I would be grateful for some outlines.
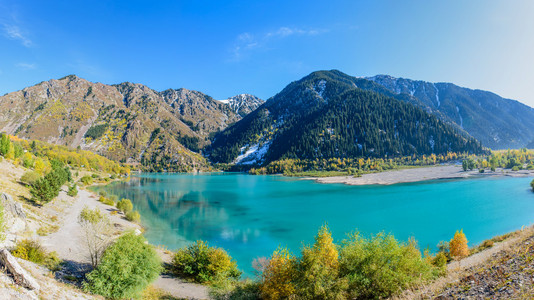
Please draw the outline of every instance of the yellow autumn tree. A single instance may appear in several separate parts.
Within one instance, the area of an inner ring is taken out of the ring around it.
[[[296,272],[295,267],[295,259],[291,253],[285,248],[280,248],[274,252],[268,261],[262,273],[262,281],[260,287],[260,291],[263,299],[284,299],[288,298],[295,293],[294,281]]]
[[[467,245],[468,241],[462,229],[462,230],[456,232],[453,238],[449,243],[450,253],[451,256],[460,258],[465,257],[469,255],[469,250]]]
[[[325,224],[320,229],[315,238],[315,242],[313,246],[303,248],[301,257],[298,262],[298,271],[296,288],[297,298],[306,299],[342,299],[346,298],[346,290],[348,287],[348,280],[339,277],[339,253],[328,228]]]

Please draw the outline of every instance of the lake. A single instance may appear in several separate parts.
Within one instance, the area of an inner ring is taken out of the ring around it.
[[[534,195],[529,186],[530,178],[493,178],[431,181],[385,186],[350,186],[339,184],[320,184],[312,181],[279,176],[215,173],[202,174],[145,174],[133,177],[127,182],[116,182],[104,187],[96,187],[97,191],[105,191],[110,195],[131,199],[135,209],[140,212],[143,225],[147,228],[145,236],[152,244],[165,246],[172,251],[199,239],[207,241],[212,245],[224,248],[238,263],[239,268],[248,275],[252,274],[252,262],[255,257],[269,256],[279,246],[287,246],[294,254],[298,254],[302,245],[312,243],[314,236],[321,225],[327,223],[336,241],[342,240],[347,234],[356,230],[367,235],[384,231],[394,234],[397,239],[406,240],[413,236],[422,248],[430,247],[434,251],[439,241],[451,239],[456,230],[463,229],[471,247],[491,237],[519,229],[524,225],[530,225],[534,219]]]

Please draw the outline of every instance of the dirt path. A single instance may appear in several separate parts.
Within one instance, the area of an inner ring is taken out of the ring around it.
[[[78,222],[78,217],[83,208],[86,206],[91,209],[98,208],[102,211],[107,213],[117,229],[122,230],[141,228],[137,224],[129,222],[117,214],[113,215],[109,213],[115,209],[111,207],[103,204],[97,200],[97,196],[90,192],[80,188],[75,202],[63,212],[62,224],[58,231],[47,236],[37,237],[48,251],[56,251],[61,259],[74,262],[80,264],[88,264],[90,261],[84,246],[84,241],[81,228]],[[178,298],[197,299],[209,299],[207,287],[200,285],[183,282],[179,279],[163,275],[154,282],[155,286],[163,290],[173,296]],[[65,193],[63,190],[59,197],[66,197]]]

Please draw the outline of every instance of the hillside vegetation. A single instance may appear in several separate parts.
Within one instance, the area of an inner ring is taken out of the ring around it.
[[[73,75],[56,80],[50,80],[0,97],[0,131],[27,139],[34,139],[95,152],[113,160],[141,165],[144,170],[191,171],[197,169],[209,169],[209,163],[197,152],[204,146],[210,143],[210,135],[239,120],[242,116],[232,107],[199,92],[182,89],[157,92],[141,84],[125,83],[110,85],[90,82]],[[252,109],[258,102],[250,103]]]
[[[467,134],[441,121],[436,117],[409,103],[388,96],[371,90],[382,91],[381,86],[364,79],[347,79],[338,72],[315,72],[296,82],[290,84],[281,92],[240,121],[216,136],[208,151],[210,159],[215,162],[260,165],[281,159],[316,159],[369,157],[376,158],[392,158],[406,156],[445,155],[449,152],[466,153],[485,153],[480,143]],[[360,89],[356,83],[366,85],[366,90]]]

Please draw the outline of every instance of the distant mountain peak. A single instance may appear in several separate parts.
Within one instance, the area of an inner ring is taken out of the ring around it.
[[[224,100],[218,100],[218,101],[228,105],[231,110],[243,117],[256,109],[264,103],[265,101],[253,95],[249,94],[239,94]]]

